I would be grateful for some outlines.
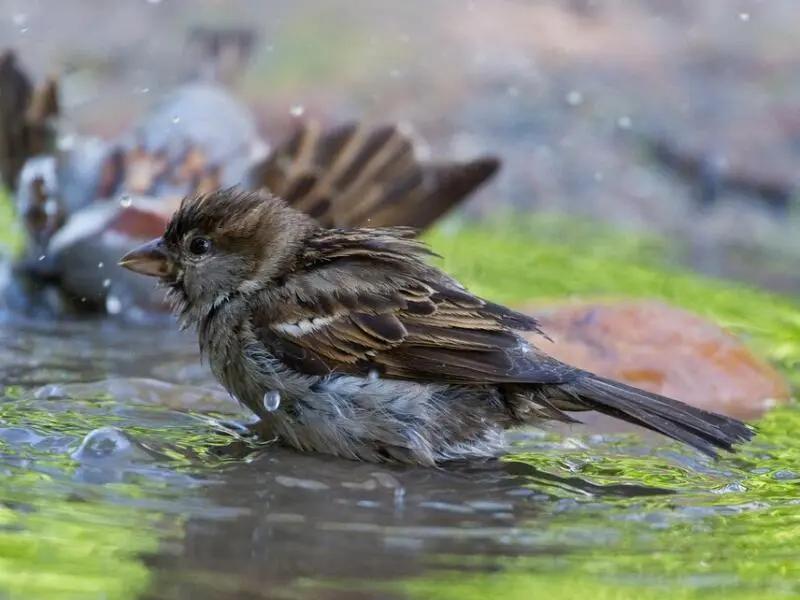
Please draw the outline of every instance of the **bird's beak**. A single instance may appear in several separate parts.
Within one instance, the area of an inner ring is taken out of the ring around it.
[[[161,238],[157,238],[138,247],[124,255],[119,262],[119,265],[136,273],[153,277],[166,277],[169,273],[169,263],[168,256],[164,248]]]

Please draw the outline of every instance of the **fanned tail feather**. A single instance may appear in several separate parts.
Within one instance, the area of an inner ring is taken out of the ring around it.
[[[736,419],[690,406],[682,402],[619,382],[587,373],[574,381],[561,386],[562,390],[580,401],[585,410],[593,410],[654,431],[686,444],[709,456],[718,458],[717,450],[733,452],[736,444],[749,441],[756,433],[744,423]]]
[[[265,188],[299,210],[313,216],[323,227],[375,227],[408,226],[425,230],[486,182],[497,172],[501,161],[488,155],[474,160],[431,163],[420,160],[416,155],[414,142],[395,125],[369,127],[359,122],[349,122],[326,130],[316,121],[307,121],[275,148],[266,159],[252,170],[249,177],[251,187]]]

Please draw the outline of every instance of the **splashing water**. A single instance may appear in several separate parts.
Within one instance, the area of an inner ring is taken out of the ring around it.
[[[279,392],[275,391],[272,391],[265,393],[262,401],[264,409],[269,412],[273,412],[277,410],[280,406],[281,402],[281,396]]]

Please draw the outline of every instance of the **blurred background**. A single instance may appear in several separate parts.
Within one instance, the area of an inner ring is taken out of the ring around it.
[[[201,28],[235,28],[252,41],[245,70],[231,83],[236,94],[252,109],[270,142],[284,136],[299,116],[315,116],[333,124],[347,118],[407,122],[424,138],[433,156],[460,158],[489,152],[503,158],[501,174],[477,194],[450,222],[476,217],[508,222],[510,211],[535,211],[535,217],[514,223],[530,235],[561,240],[596,235],[599,221],[641,241],[643,250],[712,275],[721,275],[792,293],[800,289],[797,189],[800,154],[800,86],[796,7],[790,0],[603,0],[436,0],[395,2],[303,0],[122,0],[51,2],[40,0],[1,0],[0,39],[18,51],[24,65],[36,76],[59,72],[63,77],[65,129],[110,138],[119,134],[166,92],[202,73],[202,61],[192,37]]]
[[[275,147],[306,117],[334,126],[349,119],[401,123],[415,132],[421,152],[437,162],[496,154],[502,170],[425,235],[451,272],[477,294],[534,314],[557,342],[534,341],[566,362],[757,424],[755,443],[720,461],[705,460],[686,448],[587,416],[583,425],[516,432],[510,453],[500,461],[432,470],[349,462],[267,446],[252,447],[219,431],[220,419],[250,419],[200,362],[194,333],[179,334],[171,321],[38,318],[27,293],[17,293],[8,260],[0,263],[0,596],[14,599],[261,598],[280,600],[466,600],[487,598],[573,600],[579,588],[605,600],[745,600],[800,597],[798,482],[800,412],[793,398],[800,383],[799,239],[800,41],[796,0],[0,0],[0,50],[11,47],[38,84],[51,74],[61,78],[61,137],[95,136],[114,143],[143,119],[158,133],[229,127],[240,108],[192,113],[177,126],[181,99],[163,100],[194,79],[220,78],[255,117],[260,134]],[[122,278],[120,246],[138,235],[159,236],[173,207],[170,194],[148,220],[127,195],[101,197],[123,216],[104,221],[77,210],[79,252],[55,275],[93,281],[108,313],[128,315],[110,278]],[[102,175],[97,147],[67,144],[64,193],[80,197],[85,173]],[[0,194],[0,246],[19,245],[26,227]],[[239,120],[226,136],[242,143],[252,128]],[[34,243],[29,263],[41,266],[47,258]],[[214,46],[218,33],[228,37],[227,51]],[[153,282],[136,279],[150,294]]]

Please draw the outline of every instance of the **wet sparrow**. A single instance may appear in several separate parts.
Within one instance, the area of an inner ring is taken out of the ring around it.
[[[163,236],[127,254],[119,264],[134,271],[159,278],[166,285],[182,328],[196,327],[201,351],[213,372],[230,393],[259,417],[257,430],[299,449],[370,461],[396,461],[429,465],[452,459],[498,456],[504,449],[504,429],[552,420],[577,422],[564,411],[596,411],[654,430],[711,455],[754,436],[742,422],[589,373],[552,358],[519,336],[519,331],[540,332],[535,319],[476,296],[427,260],[433,253],[407,228],[327,229],[274,196],[226,190],[186,199],[171,220]]]

